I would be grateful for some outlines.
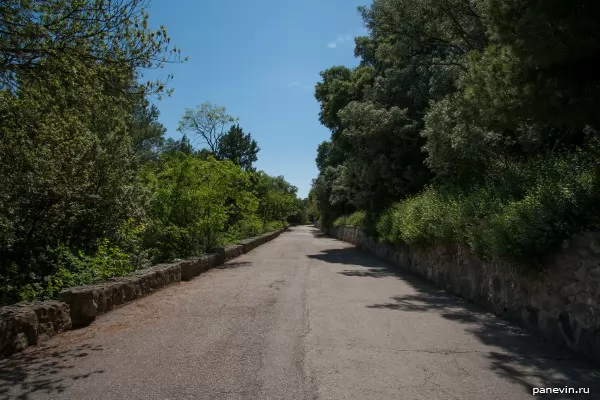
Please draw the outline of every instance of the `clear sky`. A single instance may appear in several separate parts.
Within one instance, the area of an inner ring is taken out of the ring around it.
[[[256,139],[261,149],[256,166],[271,175],[281,175],[298,188],[299,197],[306,197],[312,180],[318,173],[315,162],[317,144],[329,138],[330,132],[318,122],[319,105],[314,97],[314,86],[320,79],[319,72],[335,65],[356,66],[353,38],[366,33],[356,6],[369,4],[369,0],[305,0],[301,1],[271,0],[153,0],[149,11],[152,25],[165,25],[173,43],[182,49],[189,61],[180,65],[168,65],[160,74],[175,74],[170,86],[175,89],[173,95],[156,103],[161,112],[160,121],[167,127],[167,136],[177,138],[181,136],[175,129],[184,110],[207,101],[226,107],[230,114],[240,118],[240,125]]]

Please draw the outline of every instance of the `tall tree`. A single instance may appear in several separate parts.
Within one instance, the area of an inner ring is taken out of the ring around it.
[[[194,154],[194,149],[187,136],[184,134],[181,139],[177,140],[170,138],[166,140],[161,149],[161,153],[165,154],[182,153],[188,155]]]
[[[150,104],[149,100],[144,96],[140,96],[140,100],[135,103],[130,124],[130,129],[133,149],[138,158],[143,162],[151,161],[152,160],[157,161],[161,148],[165,145],[165,140],[164,136],[166,129],[158,120],[159,113],[158,109],[154,104]]]
[[[145,10],[149,4],[149,0],[82,0],[76,1],[54,0],[12,0],[0,2],[0,88],[16,89],[20,76],[26,73],[41,79],[52,77],[68,78],[73,76],[73,65],[66,63],[45,63],[44,60],[53,59],[71,60],[76,64],[100,63],[117,70],[128,69],[136,73],[142,68],[162,67],[165,62],[180,61],[180,49],[172,46],[163,25],[157,30],[151,30],[148,26],[149,15]],[[147,82],[145,89],[159,93],[165,89],[164,81]],[[108,74],[103,76],[104,84],[109,84],[112,80]]]
[[[420,1],[400,0],[374,0],[371,6],[358,8],[370,32],[369,36],[356,38],[355,54],[361,58],[360,66],[354,69],[336,66],[321,73],[322,81],[316,85],[315,95],[321,106],[320,121],[332,131],[331,144],[319,146],[317,161],[320,171],[319,177],[315,182],[315,193],[324,220],[331,221],[339,213],[358,208],[366,210],[373,216],[397,199],[416,193],[428,182],[430,175],[423,163],[425,156],[421,149],[426,142],[420,135],[423,125],[423,119],[431,103],[454,91],[461,72],[467,68],[464,58],[469,52],[485,47],[487,42],[486,29],[473,0],[424,0]]]
[[[152,135],[142,132],[153,123],[153,111],[143,99],[143,94],[164,92],[164,82],[146,85],[137,84],[143,68],[160,67],[174,53],[164,29],[149,30],[143,0],[82,0],[76,1],[54,0],[45,1],[13,0],[0,3],[0,179],[6,187],[0,195],[0,289],[0,300],[15,299],[18,286],[31,288],[27,293],[36,293],[35,289],[48,284],[43,279],[61,267],[57,261],[59,250],[94,252],[100,240],[117,240],[122,226],[128,221],[143,219],[145,199],[138,177],[139,165],[134,149],[150,136],[161,136],[160,126]]]
[[[220,140],[227,132],[228,127],[237,121],[237,119],[228,114],[226,108],[221,106],[216,106],[209,102],[205,102],[193,109],[190,108],[186,109],[183,116],[179,122],[178,131],[194,135],[199,142],[206,145],[213,154],[218,154],[218,149]]]
[[[253,163],[257,161],[257,154],[260,150],[256,141],[252,138],[250,133],[245,134],[239,125],[233,125],[228,132],[219,139],[217,147],[217,157],[222,160],[229,160],[240,166],[243,169],[247,171],[254,171]]]

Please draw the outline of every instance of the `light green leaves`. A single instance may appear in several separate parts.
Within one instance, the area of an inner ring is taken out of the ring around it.
[[[195,140],[207,145],[211,152],[216,155],[218,152],[218,145],[220,140],[226,133],[227,129],[238,120],[227,113],[226,107],[216,106],[209,102],[205,102],[193,109],[191,108],[186,109],[183,116],[179,122],[178,131],[193,135]]]

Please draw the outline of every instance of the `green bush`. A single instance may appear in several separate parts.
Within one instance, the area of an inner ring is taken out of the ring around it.
[[[347,216],[340,216],[333,221],[333,227],[339,227],[346,226],[347,218]]]
[[[106,280],[113,277],[122,276],[135,270],[135,266],[130,261],[130,254],[111,244],[108,238],[97,242],[97,250],[91,255],[87,255],[82,251],[75,251],[62,244],[52,251],[54,257],[55,272],[49,275],[36,277],[23,285],[15,287],[16,292],[12,294],[12,301],[23,301],[42,300],[54,298],[59,292],[65,288],[89,284]]]
[[[596,155],[592,153],[584,153],[579,151],[553,158],[537,160],[524,167],[523,174],[527,175],[528,187],[524,196],[507,202],[502,211],[491,219],[489,233],[492,252],[499,256],[513,260],[528,259],[542,261],[566,239],[579,232],[588,229],[599,229],[600,215],[598,208],[600,201],[600,172]]]
[[[129,255],[131,265],[136,269],[140,269],[148,267],[151,265],[152,257],[152,249],[148,248],[145,242],[148,229],[148,224],[135,221],[135,220],[131,218],[124,223],[119,232],[115,241],[116,246]]]
[[[134,270],[147,267],[150,263],[150,255],[143,242],[146,227],[142,224],[136,224],[133,220],[129,220],[122,227],[116,239],[112,240],[106,238],[97,241],[92,248],[75,250],[74,245],[66,245],[60,242],[52,248],[46,249],[45,263],[51,267],[41,272],[37,272],[14,262],[0,272],[0,305],[9,304],[20,301],[51,299],[64,288],[92,283],[107,279],[114,276],[121,276]]]
[[[364,211],[356,211],[347,217],[346,221],[346,225],[350,226],[359,227],[365,227],[367,222],[367,213]]]
[[[241,239],[260,235],[263,231],[263,224],[259,217],[255,214],[251,214],[244,217],[234,228],[234,230],[239,238]]]
[[[22,300],[51,299],[63,288],[97,282],[157,263],[200,255],[212,248],[282,228],[288,216],[296,210],[295,188],[280,177],[274,178],[262,173],[256,174],[244,171],[235,163],[175,151],[163,154],[156,164],[147,166],[141,174],[145,195],[138,198],[149,199],[139,206],[145,212],[131,216],[110,232],[111,236],[82,245],[78,241],[56,240],[39,249],[20,245],[20,257],[9,258],[0,271],[0,304],[10,304]],[[9,221],[1,214],[0,219],[0,233],[3,250],[13,249]],[[24,261],[36,259],[41,268]]]
[[[152,249],[153,261],[159,262],[199,255],[213,247],[222,244],[227,240],[226,225],[233,213],[241,214],[241,217],[254,214],[258,206],[258,201],[249,188],[250,183],[249,174],[230,161],[218,161],[211,157],[203,159],[190,155],[179,155],[164,157],[162,167],[158,172],[151,171],[146,178],[152,197],[150,216],[146,237],[146,247]]]
[[[368,224],[367,212],[363,211],[357,211],[347,216],[345,215],[336,218],[333,222],[333,227],[349,226],[365,228]]]
[[[449,186],[429,187],[420,194],[397,203],[380,216],[377,226],[379,237],[385,241],[415,244],[455,243],[467,244],[479,255],[491,258],[499,258],[533,266],[542,265],[549,254],[556,250],[562,241],[584,229],[598,229],[600,214],[597,206],[600,202],[600,175],[595,151],[564,153],[520,163],[516,162],[496,170],[486,178],[486,184],[468,188],[460,188]]]
[[[235,225],[231,226],[229,230],[224,234],[223,239],[224,243],[234,243],[237,241],[242,240],[246,238],[257,236],[263,233],[263,223],[259,217],[254,214],[246,215],[242,220],[238,221]]]
[[[286,222],[282,221],[272,221],[268,223],[267,222],[266,228],[263,233],[271,232],[277,230],[282,229],[286,224]]]

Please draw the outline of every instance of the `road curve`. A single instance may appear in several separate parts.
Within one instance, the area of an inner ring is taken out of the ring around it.
[[[420,279],[395,270],[370,255],[355,250],[351,245],[326,237],[310,226],[296,227],[271,242],[192,281],[175,285],[100,317],[89,327],[59,335],[41,347],[31,348],[11,359],[0,360],[0,399],[276,399],[411,399],[532,399],[532,387],[589,387],[591,396],[557,395],[537,398],[568,399],[600,398],[600,373],[567,353],[562,353],[472,305],[436,289]]]

